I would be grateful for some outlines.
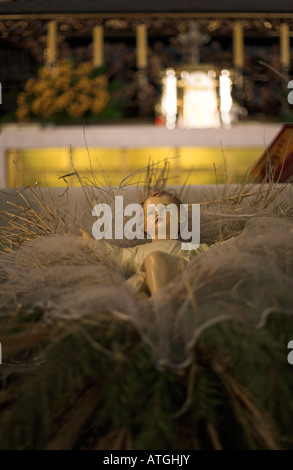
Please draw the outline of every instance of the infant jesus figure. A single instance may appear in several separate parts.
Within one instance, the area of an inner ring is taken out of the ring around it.
[[[179,240],[180,236],[179,232],[180,226],[180,212],[183,206],[179,198],[171,192],[165,189],[160,188],[151,190],[141,203],[143,209],[144,221],[144,230],[148,235],[152,242],[127,248],[119,247],[115,245],[105,242],[106,246],[109,251],[123,268],[127,271],[128,275],[127,283],[131,285],[137,292],[152,296],[159,290],[180,274],[192,257],[206,251],[210,248],[207,244],[199,244],[196,248],[186,249],[182,250],[182,241]],[[172,209],[177,209],[177,229],[175,235],[171,228]],[[88,239],[93,238],[88,233],[81,229],[82,238]],[[96,241],[96,249],[98,249],[99,241]],[[159,234],[164,233],[163,239]]]

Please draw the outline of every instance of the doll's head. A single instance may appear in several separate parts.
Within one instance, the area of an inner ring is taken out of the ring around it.
[[[182,210],[181,201],[174,189],[167,189],[167,184],[169,180],[170,159],[165,159],[162,166],[162,162],[150,163],[146,168],[146,173],[143,188],[143,192],[141,196],[141,204],[143,208],[144,218],[144,231],[150,235],[153,241],[158,239],[160,225],[163,229],[160,234],[165,231],[165,235],[163,238],[169,239],[180,238],[180,211]],[[160,205],[156,211],[156,207],[149,207],[152,205]],[[148,220],[148,213],[153,216]],[[146,222],[153,221],[153,225]],[[183,186],[179,194],[182,193]],[[166,209],[170,204],[170,208]]]
[[[148,228],[153,227],[153,235],[152,237],[153,241],[158,240],[158,232],[160,224],[166,224],[166,239],[174,238],[171,233],[171,221],[172,215],[177,217],[177,237],[179,232],[180,214],[180,206],[181,202],[176,195],[164,189],[160,190],[156,189],[150,192],[142,201],[141,203],[144,213],[144,229],[146,233]],[[173,205],[174,212],[165,209],[169,204]]]

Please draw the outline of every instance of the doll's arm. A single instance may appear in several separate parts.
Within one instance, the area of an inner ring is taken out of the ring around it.
[[[128,248],[119,247],[112,244],[108,243],[103,240],[102,243],[104,247],[106,247],[107,251],[117,260],[120,265],[130,273],[136,272],[136,263],[135,261],[137,253],[137,246]],[[97,249],[100,241],[97,242],[88,232],[83,229],[80,229],[82,239],[87,240],[92,240],[89,242],[85,242],[90,244],[94,242],[93,246]]]

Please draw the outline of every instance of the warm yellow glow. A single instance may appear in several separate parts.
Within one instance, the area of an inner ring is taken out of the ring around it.
[[[105,169],[113,171],[117,170],[121,165],[121,148],[113,148],[109,149],[105,148],[94,148],[90,147],[88,154],[84,148],[76,148],[72,150],[72,159],[74,166],[79,171],[89,171],[92,169],[95,171],[102,171]]]
[[[96,184],[100,186],[117,185],[128,175],[137,170],[146,166],[151,158],[154,163],[165,158],[170,158],[170,184],[178,185],[183,183],[190,172],[188,184],[216,184],[214,164],[216,168],[218,183],[234,183],[239,182],[244,173],[257,161],[264,150],[263,148],[230,148],[222,150],[219,145],[219,148],[199,147],[177,147],[117,148],[90,148],[91,164],[86,149],[82,148],[73,149],[71,154],[74,166],[82,179],[83,184]],[[62,186],[79,186],[80,182],[76,176],[65,176],[64,180],[60,176],[69,175],[74,171],[70,160],[70,151],[66,148],[49,148],[45,149],[12,150],[8,152],[7,165],[7,179],[9,187],[19,187],[27,185],[34,186],[36,182],[43,186],[55,187]],[[144,173],[135,177],[131,184],[143,184]]]
[[[158,162],[163,160],[167,158],[169,159],[170,167],[173,168],[176,164],[176,158],[174,159],[176,155],[176,149],[171,147],[147,147],[145,148],[129,148],[124,150],[123,155],[126,174],[128,172],[132,172],[140,168],[146,167],[151,159],[152,162]]]

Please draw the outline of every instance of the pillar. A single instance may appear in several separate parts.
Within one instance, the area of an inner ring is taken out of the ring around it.
[[[94,27],[93,32],[93,67],[98,67],[102,65],[104,61],[104,34],[103,27],[102,25],[98,25]]]
[[[233,56],[234,64],[235,68],[242,69],[243,69],[244,63],[244,42],[243,27],[241,23],[237,21],[234,25],[233,30]]]
[[[53,20],[48,23],[47,38],[47,50],[46,61],[47,65],[53,64],[56,62],[57,56],[57,22]]]
[[[237,20],[233,27],[233,59],[235,71],[235,97],[239,104],[241,105],[243,101],[243,79],[244,57],[244,39],[243,26],[241,22]]]
[[[137,26],[136,33],[136,45],[137,63],[137,67],[138,69],[142,69],[146,68],[147,64],[148,45],[147,44],[147,25],[143,24],[141,24]]]
[[[283,22],[280,26],[280,59],[281,65],[283,69],[288,70],[290,65],[290,33],[288,24],[284,23]]]

